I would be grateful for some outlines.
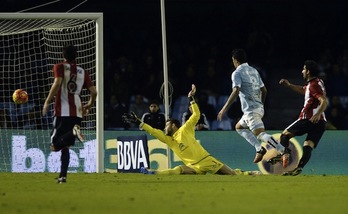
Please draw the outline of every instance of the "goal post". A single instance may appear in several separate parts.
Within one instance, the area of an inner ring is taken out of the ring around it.
[[[58,152],[50,152],[49,148],[50,132],[52,128],[53,104],[52,102],[47,116],[42,117],[41,113],[44,99],[47,96],[54,78],[52,70],[53,65],[62,61],[62,47],[68,43],[74,44],[78,50],[77,64],[89,72],[98,92],[96,104],[91,110],[89,115],[83,118],[81,129],[86,138],[86,143],[77,143],[70,148],[71,154],[69,171],[96,172],[104,172],[104,114],[103,79],[104,75],[103,52],[103,13],[0,13],[0,128],[0,172],[58,172],[60,163]],[[21,105],[17,105],[12,102],[12,93],[19,88],[25,89],[29,95],[28,103]],[[89,100],[89,90],[83,90],[81,97],[83,104]]]

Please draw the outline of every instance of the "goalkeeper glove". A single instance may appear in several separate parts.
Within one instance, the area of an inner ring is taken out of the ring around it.
[[[124,113],[122,116],[122,118],[123,122],[128,123],[133,123],[139,125],[143,122],[137,117],[137,115],[133,112],[129,112],[131,113]]]
[[[196,86],[193,84],[192,83],[192,88],[190,92],[189,91],[188,96],[189,102],[194,102],[195,101],[194,96],[196,92]]]

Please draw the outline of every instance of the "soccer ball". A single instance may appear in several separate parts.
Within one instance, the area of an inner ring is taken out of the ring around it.
[[[23,104],[27,102],[28,100],[28,95],[26,91],[22,89],[19,89],[15,90],[15,91],[12,96],[13,100],[16,104]]]

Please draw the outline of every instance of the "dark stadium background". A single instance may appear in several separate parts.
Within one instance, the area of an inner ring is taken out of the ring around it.
[[[230,94],[230,75],[232,68],[230,61],[230,53],[233,48],[243,48],[247,50],[249,63],[259,68],[269,89],[269,94],[266,105],[265,124],[270,129],[282,129],[296,117],[303,103],[303,97],[294,95],[287,90],[278,86],[279,79],[285,77],[299,84],[303,84],[301,72],[304,60],[313,59],[319,62],[323,70],[322,74],[325,79],[329,98],[336,96],[344,98],[348,97],[348,81],[345,85],[348,74],[348,16],[346,3],[333,1],[257,0],[166,0],[166,20],[169,78],[174,88],[173,100],[182,95],[181,90],[186,91],[190,86],[185,84],[185,70],[190,66],[194,66],[197,75],[196,79],[198,87],[205,90],[215,96],[226,95]],[[162,48],[160,0],[89,0],[72,10],[77,5],[83,2],[82,0],[62,0],[49,5],[32,9],[27,12],[103,12],[104,16],[105,86],[115,84],[108,82],[115,73],[122,73],[125,65],[120,63],[120,59],[126,59],[126,66],[131,65],[133,70],[133,76],[125,78],[127,90],[119,92],[119,99],[128,106],[130,97],[141,92],[147,97],[159,99],[158,92],[162,80]],[[0,12],[19,12],[49,2],[44,0],[4,0],[1,5]],[[213,58],[217,82],[210,84],[206,82],[205,73]],[[147,56],[153,57],[154,65],[150,70],[145,68],[145,60]],[[149,86],[142,86],[152,74],[155,79],[154,84]],[[342,70],[338,76],[332,72],[334,66],[338,66]],[[107,104],[111,91],[106,87],[105,94],[105,103]],[[340,116],[345,118],[347,106],[345,106],[345,114]],[[347,129],[347,124],[340,129]],[[337,83],[337,78],[342,83]]]

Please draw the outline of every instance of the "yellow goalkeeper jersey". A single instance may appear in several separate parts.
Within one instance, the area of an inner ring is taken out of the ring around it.
[[[200,117],[200,112],[197,103],[193,103],[191,104],[193,112],[191,116],[184,125],[183,125],[175,132],[173,136],[168,136],[161,130],[152,128],[152,127],[145,123],[142,124],[142,128],[150,134],[155,137],[162,142],[168,145],[177,156],[183,161],[185,165],[195,164],[199,162],[206,157],[210,155],[201,145],[195,138],[195,126],[198,121]]]

